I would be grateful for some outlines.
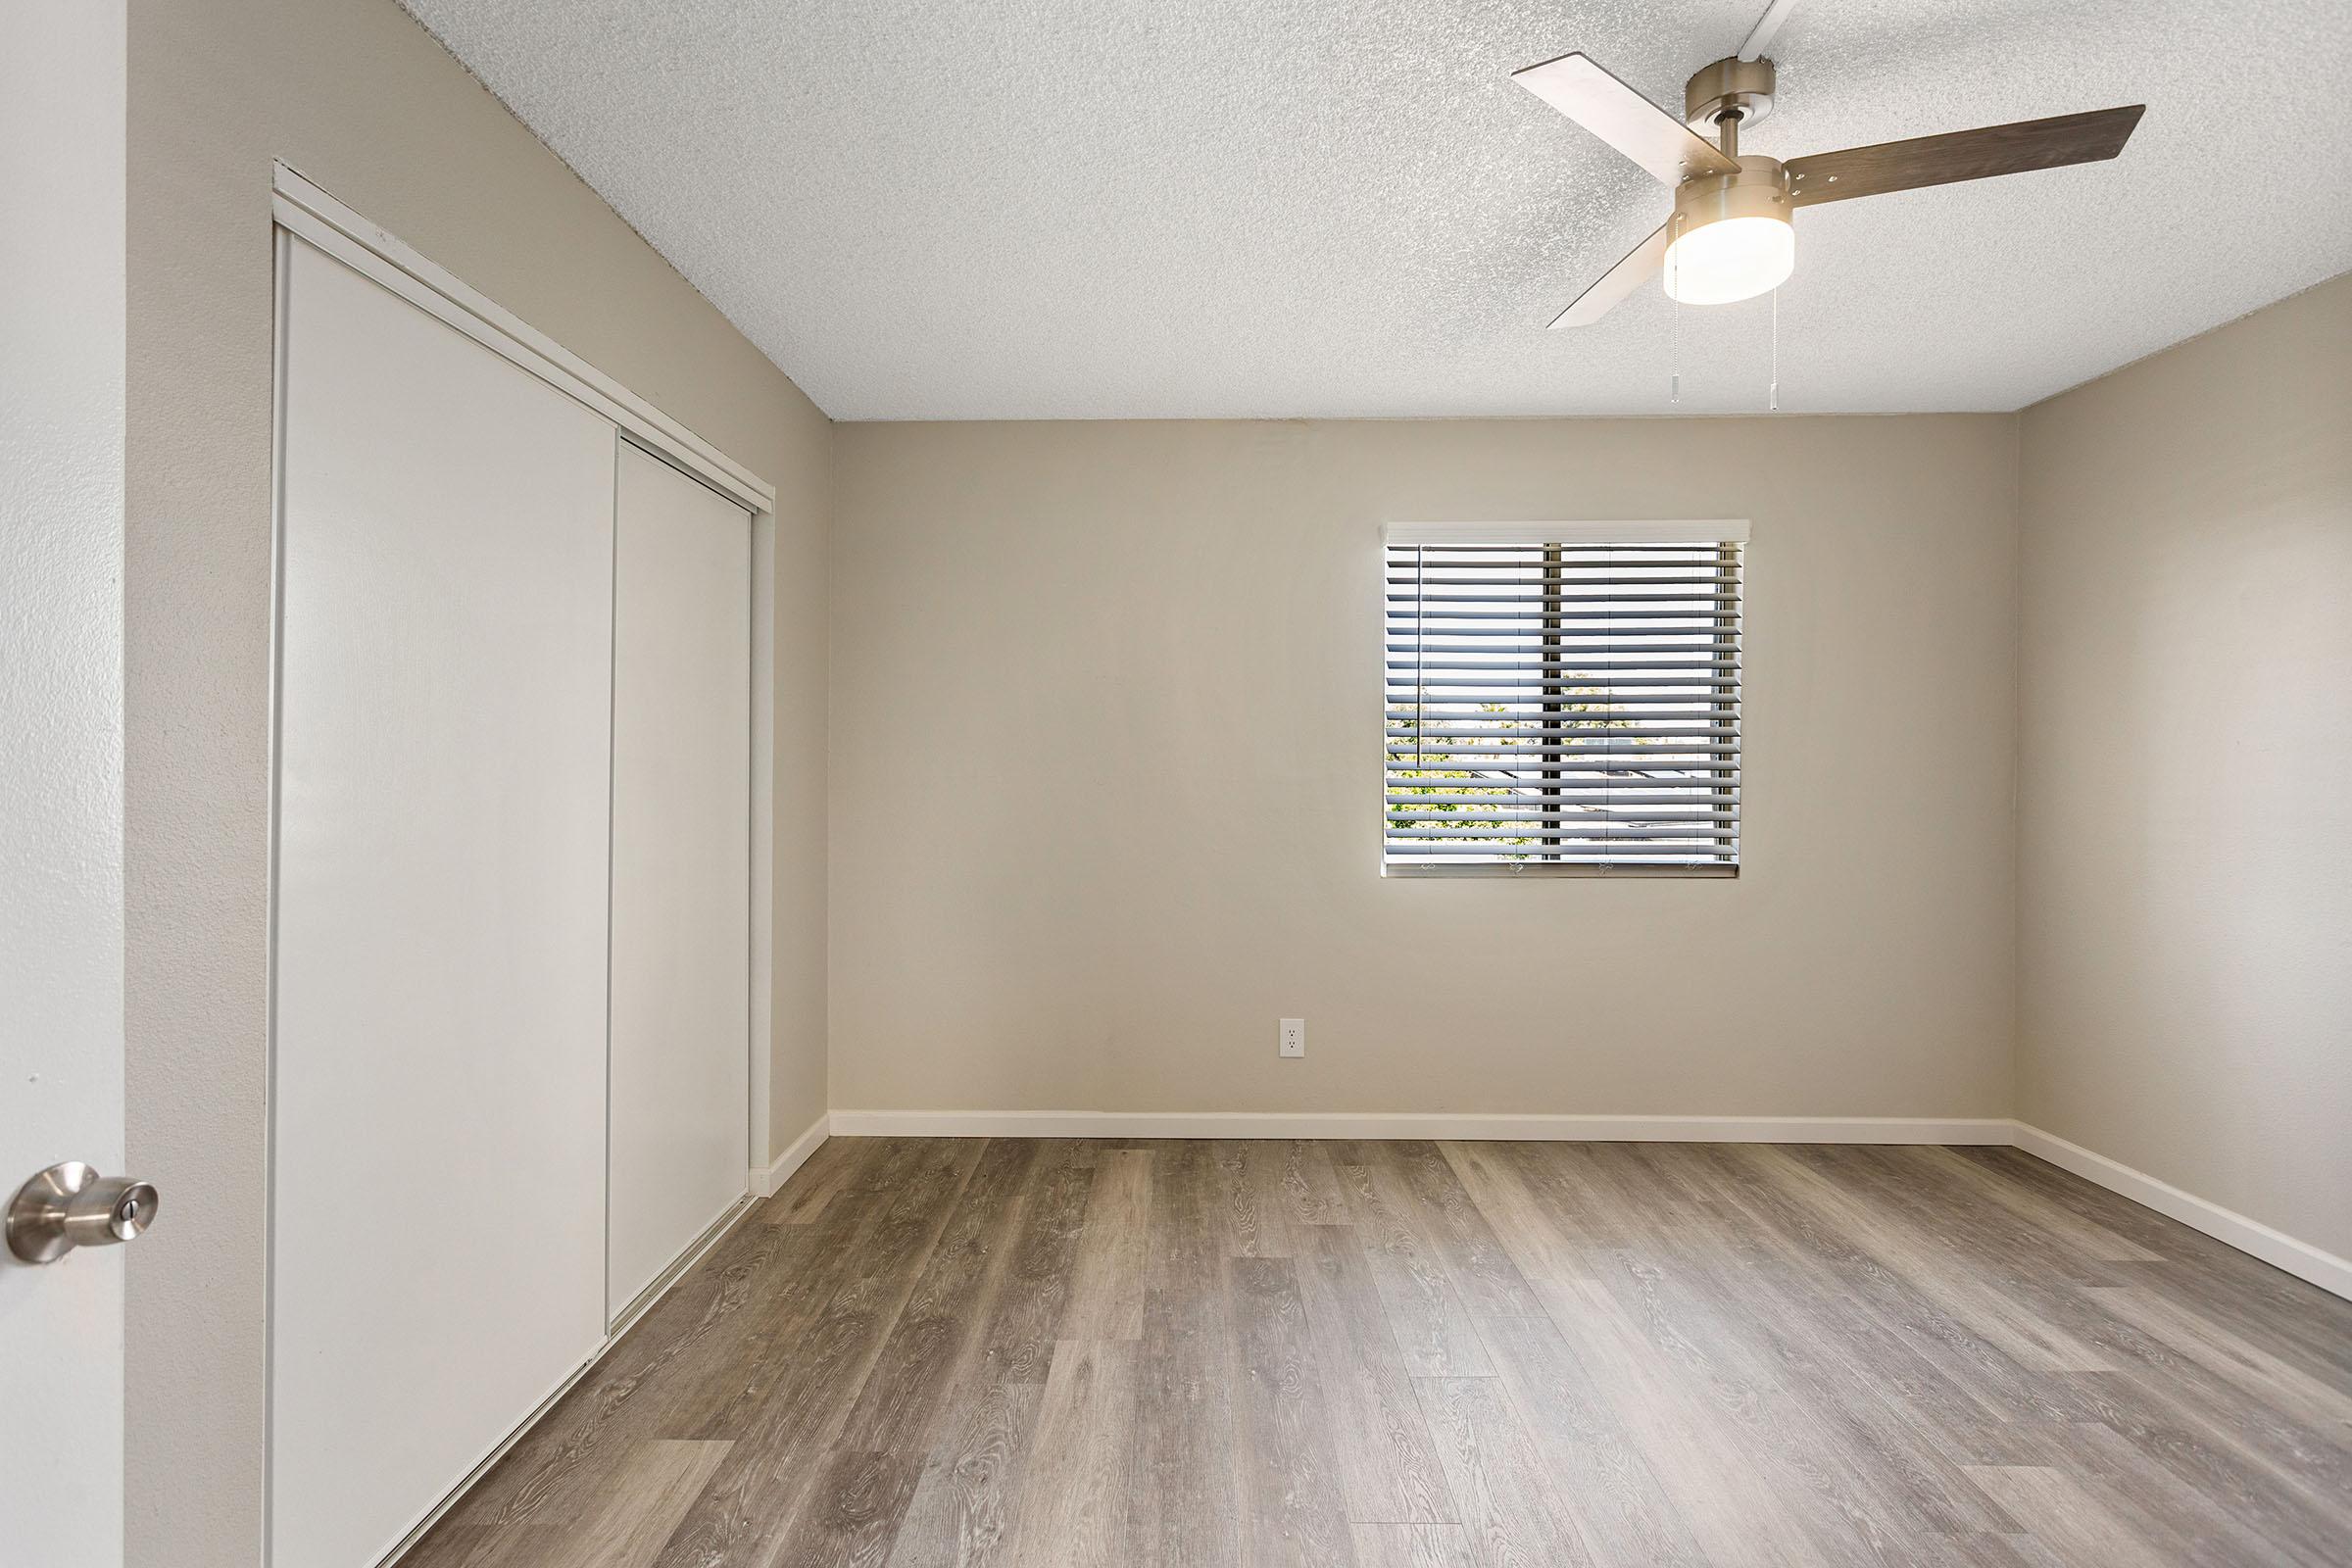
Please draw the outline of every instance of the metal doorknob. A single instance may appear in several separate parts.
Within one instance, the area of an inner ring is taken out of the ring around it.
[[[89,1164],[67,1160],[43,1170],[22,1186],[8,1204],[4,1223],[9,1250],[21,1260],[38,1265],[52,1262],[78,1247],[103,1246],[132,1240],[144,1232],[152,1222],[160,1203],[156,1189],[148,1183],[125,1177],[103,1177]]]

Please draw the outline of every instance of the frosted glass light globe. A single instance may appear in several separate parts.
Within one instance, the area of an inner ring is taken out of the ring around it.
[[[1668,247],[1663,269],[1666,293],[1680,303],[1698,305],[1724,304],[1748,299],[1777,287],[1792,273],[1794,256],[1793,226],[1784,219],[1761,216],[1728,217],[1682,232]]]

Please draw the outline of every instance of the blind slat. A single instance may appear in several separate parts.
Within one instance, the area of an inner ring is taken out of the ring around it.
[[[1390,692],[1385,716],[1390,722],[1410,726],[1472,725],[1519,727],[1532,718],[1597,725],[1622,722],[1715,716],[1726,721],[1736,718],[1737,700],[1727,689],[1698,687],[1686,683],[1676,687],[1603,691],[1590,686],[1565,685],[1545,691],[1523,688],[1423,688],[1418,701],[1411,693]]]
[[[1692,846],[1680,854],[1677,847],[1629,841],[1615,844],[1591,844],[1561,854],[1535,847],[1512,848],[1486,844],[1390,844],[1391,858],[1406,860],[1438,857],[1473,857],[1483,859],[1523,859],[1533,862],[1556,860],[1570,862],[1596,858],[1723,863],[1736,862],[1736,846]]]
[[[1665,816],[1655,814],[1601,817],[1548,814],[1495,820],[1451,818],[1439,815],[1390,815],[1388,833],[1391,838],[1412,838],[1446,829],[1441,836],[1482,836],[1604,837],[1621,830],[1637,829],[1672,837],[1731,836],[1733,830],[1721,824],[1737,823],[1737,815],[1707,814]]]
[[[1551,621],[1564,625],[1651,625],[1693,632],[1716,629],[1709,622],[1720,617],[1714,612],[1696,609],[1686,614],[1663,613],[1654,606],[1624,610],[1579,609],[1552,613],[1525,609],[1487,611],[1446,608],[1431,609],[1407,605],[1387,611],[1391,624],[1423,625],[1435,621],[1511,621],[1526,635],[1539,635],[1552,628]],[[1471,635],[1469,630],[1443,629],[1445,635]]]
[[[1548,615],[1552,606],[1567,604],[1665,604],[1720,605],[1733,602],[1737,596],[1718,592],[1639,592],[1631,590],[1592,594],[1568,593],[1535,595],[1515,594],[1415,593],[1389,594],[1386,599],[1393,604],[1417,608],[1431,617],[1452,614],[1430,608],[1434,606],[1479,604],[1513,606],[1530,617]],[[1713,614],[1721,612],[1698,610],[1693,614]]]
[[[1393,573],[1384,578],[1389,585],[1415,588],[1472,586],[1491,588],[1516,587],[1537,592],[1555,580],[1571,586],[1621,583],[1630,587],[1651,587],[1663,585],[1725,585],[1728,580],[1721,572],[1682,564],[1635,566],[1624,564],[1548,565],[1538,561],[1523,564],[1477,568],[1492,572],[1510,570],[1518,575],[1506,577],[1495,575],[1473,576],[1449,575],[1441,569]],[[1686,574],[1675,576],[1641,576],[1640,572],[1676,571]]]
[[[1566,667],[1568,656],[1565,650],[1546,659],[1501,661],[1388,660],[1386,668],[1415,672],[1486,672],[1508,677],[1530,671],[1546,680],[1562,673],[1574,675],[1588,672],[1639,678],[1639,672],[1691,674],[1712,670],[1737,670],[1737,661],[1723,660],[1669,661],[1652,659],[1577,660],[1572,667]],[[1694,654],[1712,651],[1703,647],[1694,647],[1686,651]],[[1391,679],[1390,684],[1413,684]]]
[[[1496,755],[1522,759],[1545,758],[1558,755],[1622,755],[1614,751],[1603,753],[1592,743],[1627,736],[1660,743],[1644,750],[1665,753],[1728,752],[1738,741],[1737,732],[1709,728],[1681,731],[1607,731],[1561,728],[1539,732],[1529,731],[1524,741],[1493,741],[1473,736],[1434,734],[1421,743],[1391,746],[1390,757],[1413,760],[1422,765],[1444,767],[1452,757]]]
[[[1702,803],[1712,808],[1665,810],[1657,808],[1631,808],[1610,813],[1591,808],[1556,808],[1544,810],[1500,812],[1465,806],[1450,812],[1391,809],[1386,815],[1392,836],[1410,836],[1415,831],[1475,832],[1490,835],[1555,831],[1569,836],[1635,828],[1699,836],[1721,832],[1740,820],[1738,811],[1727,809],[1724,802]]]
[[[1635,789],[1627,786],[1563,783],[1556,790],[1535,784],[1500,798],[1456,792],[1391,791],[1384,799],[1392,816],[1401,809],[1434,805],[1454,804],[1481,807],[1491,813],[1544,809],[1544,802],[1555,800],[1566,802],[1587,800],[1609,807],[1672,806],[1712,806],[1732,804],[1729,794],[1719,783],[1693,780],[1690,791],[1671,793],[1653,789]]]
[[[1492,558],[1506,555],[1542,560],[1547,550],[1555,550],[1563,557],[1634,557],[1661,554],[1678,554],[1712,560],[1730,547],[1727,541],[1696,539],[1686,541],[1644,541],[1603,544],[1566,541],[1553,546],[1526,543],[1473,543],[1459,542],[1393,543],[1388,546],[1391,564],[1419,556],[1432,560],[1458,555]]]
[[[1540,649],[1498,649],[1483,642],[1467,649],[1449,649],[1439,642],[1394,642],[1387,647],[1391,654],[1421,654],[1421,659],[1389,659],[1389,670],[1409,670],[1417,665],[1428,670],[1538,670],[1563,659],[1614,659],[1622,654],[1683,654],[1698,660],[1698,656],[1729,656],[1729,662],[1739,662],[1739,647],[1728,642],[1712,642],[1720,627],[1709,627],[1703,633],[1711,642],[1617,642],[1613,638],[1597,649],[1562,649],[1544,659],[1522,659],[1522,654],[1539,654]],[[1430,661],[1429,654],[1484,654],[1494,662],[1468,662]]]
[[[1638,788],[1658,790],[1730,789],[1730,782],[1718,776],[1728,765],[1719,759],[1697,759],[1661,764],[1644,759],[1602,755],[1562,762],[1529,759],[1523,770],[1466,767],[1455,769],[1416,769],[1410,757],[1387,760],[1387,787],[1391,793],[1442,791],[1454,796],[1489,791],[1504,792],[1497,799],[1523,792],[1581,790],[1588,793]],[[1459,772],[1463,777],[1441,776]]]
[[[1641,845],[1653,851],[1671,846],[1709,850],[1731,844],[1734,834],[1707,835],[1674,830],[1632,829],[1621,832],[1568,833],[1539,830],[1510,833],[1389,833],[1388,843],[1421,850],[1434,847],[1475,845],[1507,851],[1514,844],[1538,847],[1540,852],[1572,846]]]
[[[1395,644],[1393,651],[1476,651],[1494,648],[1498,639],[1527,645],[1506,650],[1517,654],[1550,644],[1558,638],[1565,647],[1569,642],[1598,644],[1581,651],[1596,654],[1641,651],[1696,651],[1735,646],[1736,627],[1714,623],[1689,624],[1639,622],[1611,624],[1604,622],[1547,628],[1541,625],[1502,625],[1428,626],[1416,631],[1410,616],[1400,625],[1392,625],[1389,635],[1394,638],[1412,636],[1416,640]],[[1706,640],[1677,644],[1620,643],[1618,637],[1657,638],[1665,635]],[[1440,640],[1479,639],[1470,650],[1455,650],[1435,646]]]
[[[1384,685],[1393,689],[1412,690],[1468,685],[1576,687],[1603,688],[1618,685],[1712,685],[1737,683],[1738,667],[1713,662],[1677,662],[1655,660],[1603,667],[1572,658],[1572,651],[1565,651],[1545,662],[1511,664],[1403,664],[1392,666],[1384,676]]]

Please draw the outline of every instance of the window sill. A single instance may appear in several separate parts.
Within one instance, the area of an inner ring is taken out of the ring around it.
[[[1482,862],[1455,864],[1418,862],[1382,864],[1382,877],[1401,879],[1539,879],[1569,878],[1633,879],[1737,879],[1740,869],[1739,864],[1645,864],[1616,865],[1532,861],[1528,862]]]

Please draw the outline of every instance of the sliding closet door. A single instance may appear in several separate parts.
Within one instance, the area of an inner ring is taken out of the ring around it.
[[[611,1224],[607,1309],[616,1316],[744,1193],[748,1166],[750,514],[636,447],[622,446],[618,465],[613,661]]]
[[[601,1344],[604,1322],[607,906],[614,427],[565,396],[299,240],[282,238],[282,548],[271,1258],[271,1560],[281,1568],[368,1568]]]

